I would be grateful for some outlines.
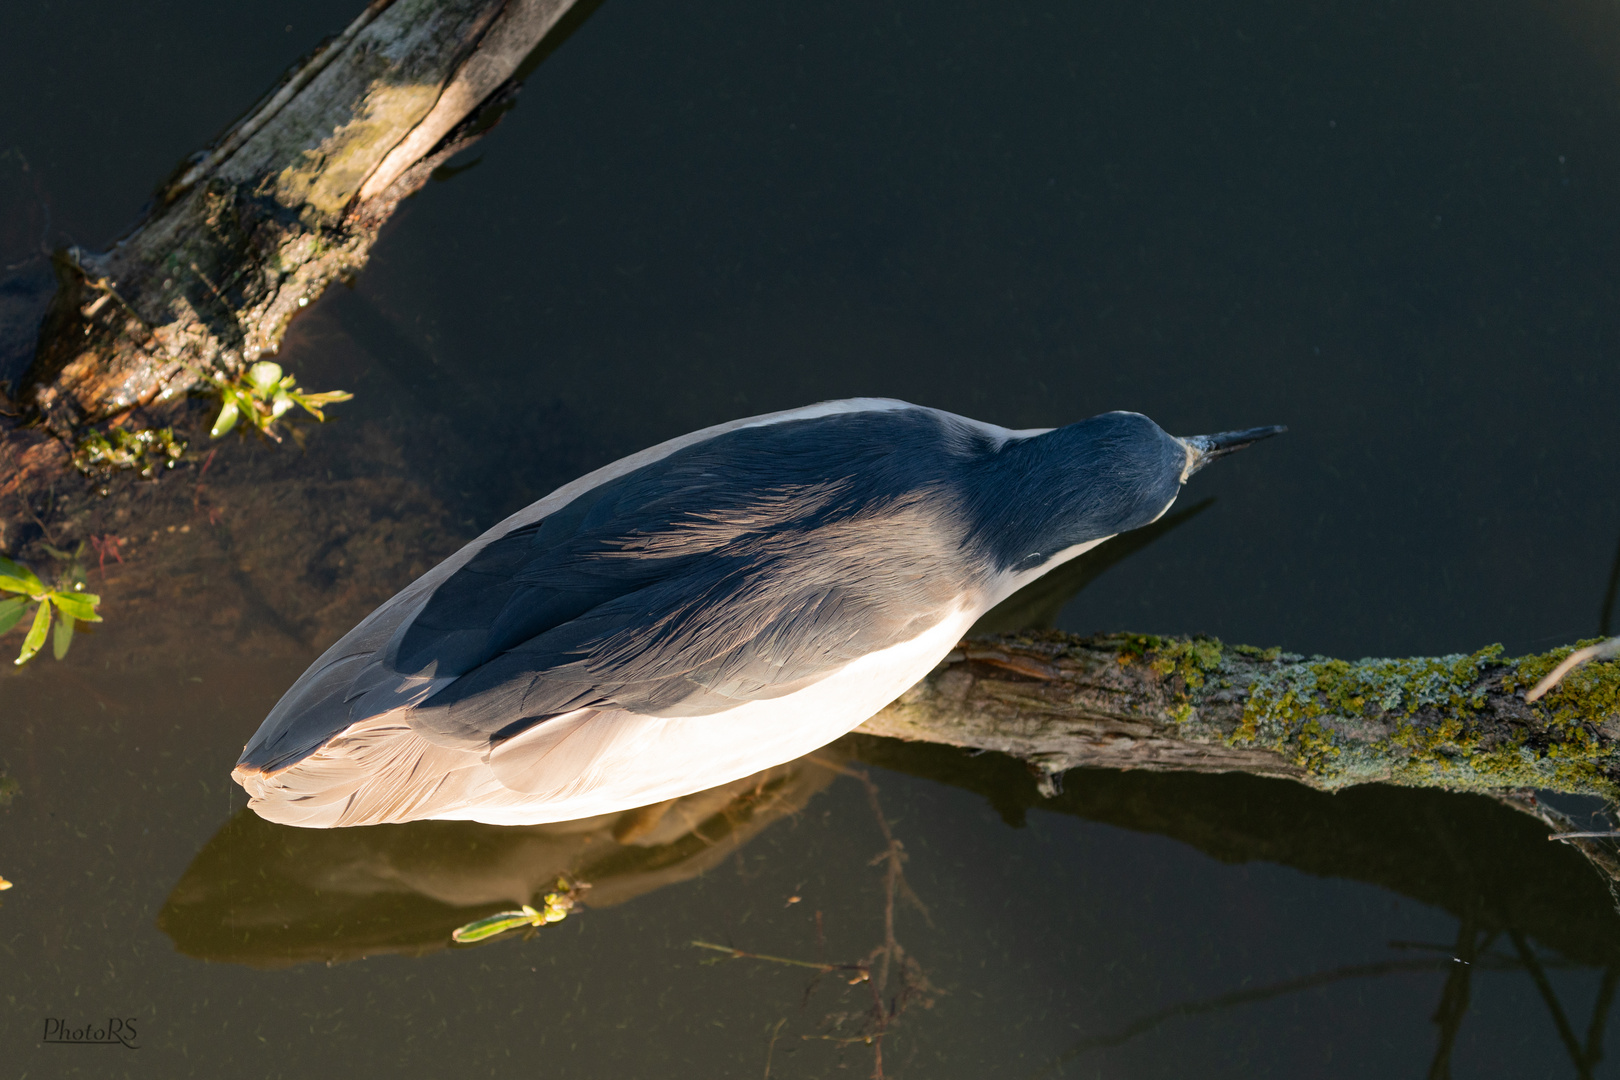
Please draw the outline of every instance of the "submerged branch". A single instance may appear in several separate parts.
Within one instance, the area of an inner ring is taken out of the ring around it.
[[[1537,788],[1617,799],[1620,787],[1620,662],[1594,661],[1571,671],[1541,701],[1526,702],[1526,692],[1570,655],[1575,646],[1517,659],[1504,658],[1498,645],[1468,655],[1351,662],[1222,644],[1215,639],[1117,635],[1088,638],[1045,632],[965,641],[938,669],[860,729],[870,734],[1000,752],[1021,759],[1039,772],[1044,791],[1054,791],[1062,772],[1081,765],[1126,769],[1238,772],[1291,779],[1325,791],[1373,781],[1507,795]]]

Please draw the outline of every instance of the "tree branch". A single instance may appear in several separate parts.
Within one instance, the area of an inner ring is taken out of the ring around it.
[[[1291,779],[1325,791],[1371,782],[1499,793],[1546,789],[1615,799],[1620,789],[1620,663],[1595,662],[1577,669],[1541,701],[1526,704],[1524,693],[1570,654],[1574,647],[1507,660],[1496,645],[1465,656],[1348,662],[1223,644],[1213,638],[1169,638],[1123,634],[1089,638],[1049,632],[964,641],[937,670],[860,729],[868,734],[1002,752],[1029,763],[1050,792],[1063,772],[1080,765],[1130,769],[1249,773]]]

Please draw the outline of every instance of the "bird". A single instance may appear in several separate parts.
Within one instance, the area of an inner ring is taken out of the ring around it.
[[[857,727],[937,667],[981,615],[1030,581],[1120,533],[1149,524],[1165,514],[1190,476],[1213,460],[1285,430],[1281,425],[1178,438],[1138,412],[1112,411],[1057,428],[1014,430],[896,399],[852,398],[737,420],[675,438],[598,468],[501,521],[387,601],[317,658],[267,715],[231,772],[261,818],[289,825],[323,829],[437,818],[521,826],[579,819],[655,804],[733,781],[814,751]]]

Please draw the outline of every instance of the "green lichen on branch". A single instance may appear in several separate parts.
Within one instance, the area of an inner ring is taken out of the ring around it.
[[[1206,685],[1206,678],[1220,672],[1223,655],[1223,643],[1212,637],[1196,636],[1191,638],[1162,639],[1151,653],[1150,666],[1162,676],[1180,678],[1186,692],[1199,691]]]
[[[960,660],[942,667],[863,727],[871,733],[1003,752],[1021,758],[1048,776],[1079,765],[1167,770],[1238,771],[1291,778],[1326,791],[1369,782],[1495,792],[1542,788],[1620,799],[1620,660],[1588,663],[1536,703],[1525,702],[1523,694],[1578,646],[1510,660],[1494,645],[1464,655],[1347,661],[1223,643],[1213,638],[1118,634],[1087,638],[1045,631],[977,640],[959,650]]]
[[[1175,699],[1169,710],[1171,718],[1178,723],[1186,723],[1197,714],[1192,695],[1204,688],[1208,678],[1221,672],[1224,645],[1219,639],[1200,635],[1189,638],[1161,637],[1154,635],[1120,635],[1120,662],[1125,665],[1140,657],[1151,670],[1167,681],[1176,680],[1174,692]]]
[[[1273,750],[1330,789],[1374,779],[1415,786],[1440,786],[1482,790],[1544,787],[1609,796],[1620,790],[1620,752],[1601,727],[1612,720],[1620,723],[1620,664],[1591,664],[1575,673],[1543,703],[1526,705],[1521,694],[1573,650],[1574,646],[1517,659],[1503,659],[1500,644],[1468,654],[1404,659],[1273,661],[1248,683],[1239,722],[1228,737],[1229,745]]]

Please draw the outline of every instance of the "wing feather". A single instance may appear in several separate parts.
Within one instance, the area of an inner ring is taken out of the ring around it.
[[[549,497],[412,585],[322,657],[277,706],[243,754],[241,775],[273,772],[352,735],[350,752],[376,763],[389,754],[361,730],[408,728],[426,769],[459,775],[457,752],[471,752],[479,762],[519,759],[532,728],[584,710],[605,716],[703,716],[806,686],[857,658],[918,635],[960,605],[966,553],[949,483],[955,465],[983,439],[954,417],[897,403],[877,403],[865,411],[829,411],[808,419],[737,426],[571,489],[571,498]],[[427,774],[399,759],[385,770],[397,781]],[[340,789],[356,774],[328,763],[330,781]],[[535,782],[515,766],[500,770],[523,787]],[[439,801],[445,786],[474,782],[452,777],[435,785]]]

